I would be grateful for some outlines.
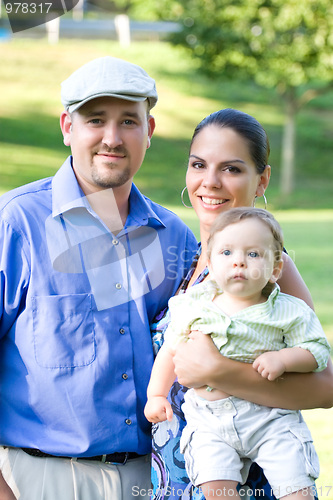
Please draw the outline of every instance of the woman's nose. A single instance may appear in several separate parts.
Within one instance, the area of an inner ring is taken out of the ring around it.
[[[212,168],[208,168],[205,172],[204,178],[202,184],[204,187],[209,188],[221,188],[222,184],[221,179],[219,173],[216,169]]]

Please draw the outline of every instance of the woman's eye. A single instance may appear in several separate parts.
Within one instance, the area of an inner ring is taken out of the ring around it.
[[[198,169],[204,168],[204,164],[200,162],[195,162],[191,164],[192,167]]]
[[[225,167],[224,166],[224,171],[227,171],[231,173],[239,173],[242,171],[239,168],[234,166],[229,165]]]

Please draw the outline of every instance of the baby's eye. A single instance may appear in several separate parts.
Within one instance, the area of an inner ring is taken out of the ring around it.
[[[253,251],[248,253],[249,257],[254,258],[259,257],[259,256],[258,252]]]
[[[227,250],[223,250],[221,253],[222,255],[226,255],[227,256],[231,255],[231,251],[226,249]]]

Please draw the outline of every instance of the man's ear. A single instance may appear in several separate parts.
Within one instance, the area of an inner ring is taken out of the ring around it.
[[[275,283],[279,278],[281,274],[283,266],[283,263],[282,258],[275,266],[272,273],[271,277],[269,280],[270,283]]]
[[[155,129],[155,120],[153,116],[151,115],[149,115],[148,120],[148,135],[147,146],[147,150],[150,146],[151,144],[151,138]]]
[[[70,146],[71,144],[70,140],[71,138],[72,122],[72,118],[68,111],[65,111],[61,113],[60,120],[60,125],[63,136],[63,141],[66,146]]]

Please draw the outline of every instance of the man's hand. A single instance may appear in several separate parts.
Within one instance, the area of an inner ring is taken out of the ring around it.
[[[286,367],[280,354],[282,351],[270,351],[259,355],[253,363],[253,368],[264,378],[266,378],[271,381],[274,381],[286,371]]]
[[[144,410],[144,413],[148,421],[154,423],[161,422],[166,420],[171,421],[173,416],[173,411],[169,402],[164,396],[153,396],[148,398],[148,400]]]

